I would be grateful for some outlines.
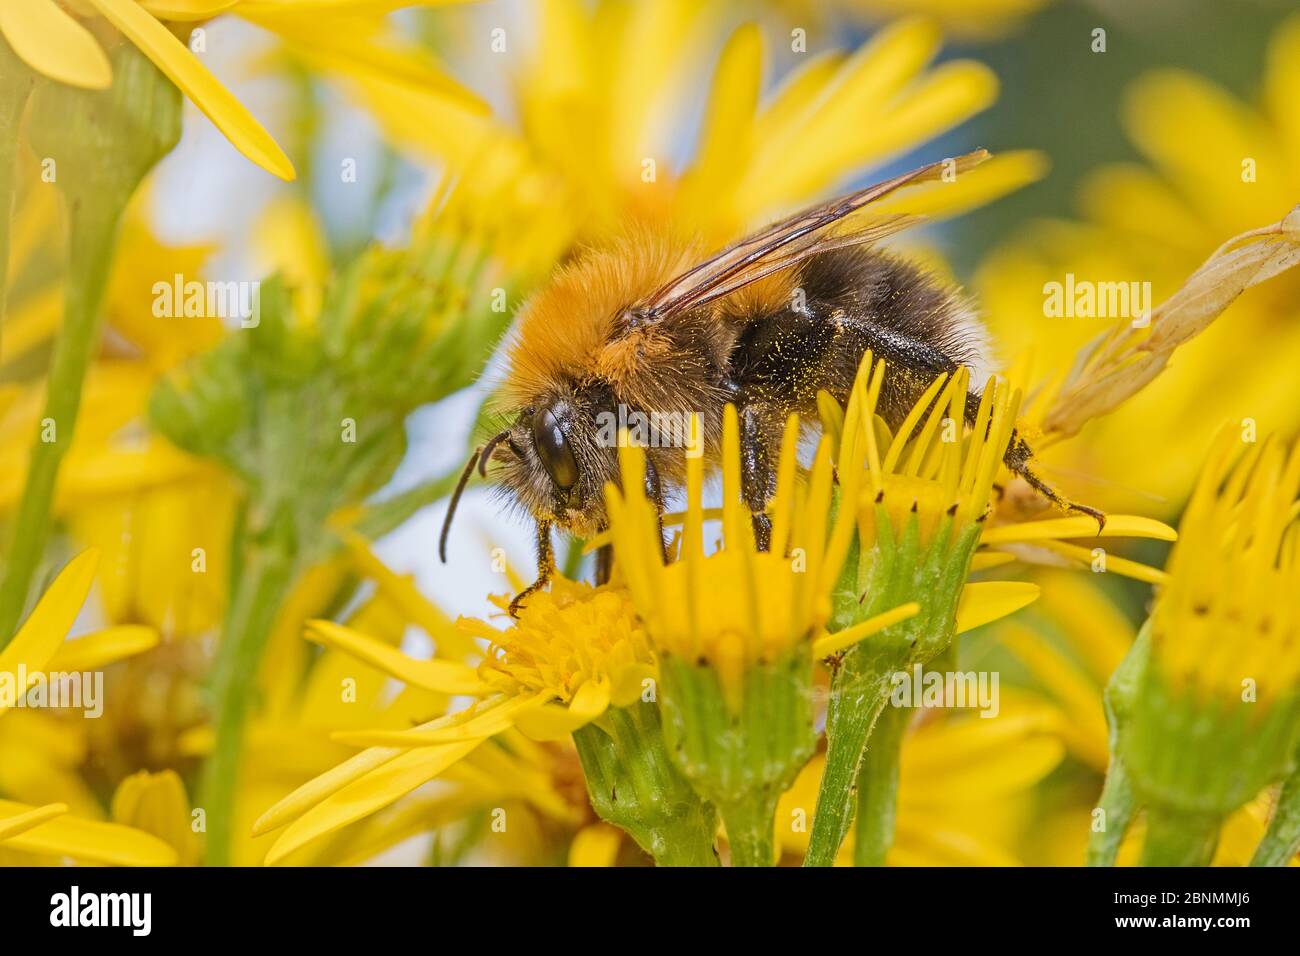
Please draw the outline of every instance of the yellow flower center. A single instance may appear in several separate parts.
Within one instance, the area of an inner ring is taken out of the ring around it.
[[[596,587],[558,577],[549,591],[532,594],[521,609],[516,623],[503,633],[480,621],[462,620],[461,626],[475,635],[485,637],[491,642],[487,657],[478,668],[482,681],[510,695],[550,691],[566,704],[583,685],[591,681],[607,682],[616,689],[614,697],[624,697],[616,690],[638,682],[640,677],[653,671],[655,657],[625,589],[611,586]]]

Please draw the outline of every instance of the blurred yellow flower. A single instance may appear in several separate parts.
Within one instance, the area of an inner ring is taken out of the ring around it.
[[[923,866],[1006,866],[1022,864],[1017,848],[1030,819],[1023,798],[1060,764],[1065,752],[1060,736],[1068,718],[1053,707],[1036,702],[1005,703],[996,717],[989,720],[966,714],[928,711],[912,722],[902,742],[895,842],[886,855],[886,865]],[[777,814],[777,833],[784,852],[797,857],[806,851],[825,758],[819,754],[803,769],[791,790],[782,797]],[[841,866],[852,863],[853,836],[849,835],[836,859]]]
[[[10,850],[22,855],[11,858],[18,865],[64,858],[81,863],[132,866],[172,866],[178,862],[176,851],[165,842],[143,830],[118,824],[82,819],[63,812],[67,808],[60,804],[40,808],[0,799],[0,855],[7,856]],[[4,832],[6,823],[13,827],[8,836]]]
[[[1259,710],[1283,705],[1300,691],[1300,602],[1295,601],[1300,578],[1300,441],[1288,447],[1272,438],[1243,447],[1236,430],[1229,427],[1218,444],[1180,523],[1180,538],[1167,564],[1168,579],[1158,592],[1151,618],[1153,660],[1173,686],[1211,708],[1241,701],[1244,681],[1258,694]]]
[[[326,621],[311,622],[307,637],[325,646],[333,669],[312,672],[323,702],[336,695],[340,673],[383,689],[386,675],[402,680],[407,688],[394,702],[349,712],[300,731],[317,739],[302,745],[305,752],[331,755],[311,779],[248,824],[268,863],[309,860],[323,853],[360,861],[407,838],[464,820],[477,810],[509,802],[525,809],[534,835],[549,826],[574,827],[591,816],[573,751],[541,746],[528,738],[559,740],[609,706],[612,688],[619,700],[640,693],[640,678],[651,664],[620,591],[559,579],[553,592],[535,596],[513,627],[501,632],[483,622],[463,620],[455,627],[406,580],[385,568],[355,536],[348,551],[357,568],[378,581],[383,599],[434,637],[437,657],[414,659],[396,648],[402,632],[374,617],[362,617],[345,626]],[[459,695],[476,696],[482,701],[430,721],[427,714],[444,712]],[[412,792],[435,777],[449,785],[427,799]],[[345,761],[339,744],[364,746],[368,749]],[[373,818],[324,842],[318,839],[367,817]],[[491,642],[486,656],[468,636],[484,636]],[[279,743],[267,756],[271,763],[283,760]],[[336,742],[323,745],[319,737],[328,729]],[[477,668],[460,661],[481,657]],[[251,735],[256,753],[259,733]]]
[[[937,20],[946,32],[959,39],[980,41],[998,39],[1017,28],[1024,20],[1046,6],[1052,0],[771,0],[772,4],[782,11],[794,26],[831,20],[874,21],[900,15],[921,15]]]
[[[99,594],[110,622],[147,623],[172,636],[202,633],[217,620],[223,604],[226,554],[235,502],[231,480],[211,466],[180,451],[144,424],[149,393],[159,377],[187,358],[211,348],[224,335],[221,320],[213,315],[160,320],[153,312],[153,285],[158,275],[200,276],[212,249],[204,245],[174,246],[160,241],[146,225],[150,194],[145,189],[131,201],[119,238],[105,301],[105,334],[87,373],[77,427],[60,471],[52,509],[78,543],[100,549]],[[0,432],[15,435],[40,435],[44,382],[29,377],[34,360],[53,344],[63,306],[63,289],[56,272],[26,289],[6,317],[0,370],[20,382],[7,402],[0,398]],[[18,206],[13,266],[16,273],[47,274],[51,242],[61,228],[50,190],[33,188],[24,193]],[[17,441],[0,447],[0,516],[16,507],[31,450]],[[45,424],[47,437],[62,438],[58,422]]]
[[[386,49],[381,19],[394,8],[439,5],[461,0],[413,0],[376,5],[370,0],[193,0],[182,3],[148,0],[24,0],[0,4],[0,32],[19,57],[34,71],[56,81],[90,89],[105,89],[112,83],[112,67],[96,36],[108,25],[133,44],[195,104],[243,155],[286,181],[295,178],[294,166],[273,138],[231,92],[216,79],[180,37],[212,18],[231,13],[281,35],[289,44],[305,44],[335,69],[376,68],[388,76],[421,83],[426,89],[467,102],[471,98],[431,64],[406,51]]]
[[[30,685],[19,680],[22,674],[34,682],[45,670],[60,671],[102,666],[122,656],[137,653],[157,643],[157,634],[145,627],[113,627],[64,643],[90,589],[99,555],[94,551],[86,551],[71,560],[41,597],[16,634],[6,636],[0,655],[0,678],[5,692],[0,695],[0,717],[18,702]]]
[[[120,659],[148,650],[158,642],[157,633],[142,627],[112,627],[68,641],[67,636],[93,583],[98,554],[89,550],[73,558],[44,593],[29,616],[0,652],[0,719],[15,715],[34,719],[19,722],[29,735],[30,750],[22,747],[18,739],[0,733],[0,792],[21,796],[28,781],[48,794],[50,785],[69,781],[67,769],[58,765],[68,743],[76,755],[80,742],[67,723],[45,713],[26,710],[25,696],[42,681],[53,681],[56,675],[84,676]],[[166,866],[177,862],[174,850],[144,831],[94,820],[96,809],[74,777],[69,797],[86,809],[71,814],[68,802],[58,801],[40,806],[0,799],[0,856],[23,854],[15,859],[66,857],[89,863]],[[40,770],[52,766],[54,772],[47,781]],[[10,721],[0,720],[0,729]]]
[[[958,124],[994,102],[998,82],[987,66],[959,59],[929,67],[942,39],[933,23],[911,19],[889,26],[858,51],[810,54],[764,102],[764,38],[756,24],[746,24],[731,34],[718,54],[692,159],[677,163],[674,137],[685,135],[695,113],[683,96],[700,82],[701,53],[721,41],[718,8],[683,0],[635,4],[557,0],[539,6],[535,45],[516,57],[521,29],[504,28],[506,52],[515,58],[513,123],[503,115],[488,117],[365,77],[353,78],[365,102],[396,142],[449,164],[453,171],[473,175],[468,189],[499,189],[505,183],[578,240],[604,235],[637,221],[668,222],[718,244],[749,225],[797,206]],[[995,199],[1041,177],[1044,163],[1032,152],[1004,153],[962,182],[931,192],[929,200],[943,214]]]
[[[1300,17],[1292,17],[1276,29],[1265,58],[1261,102],[1245,104],[1205,78],[1183,70],[1159,70],[1140,77],[1128,90],[1121,119],[1129,137],[1152,166],[1110,165],[1090,174],[1081,190],[1082,221],[1044,221],[1031,224],[985,260],[974,281],[996,341],[1008,356],[1032,352],[1037,367],[1054,371],[1067,368],[1082,345],[1109,332],[1115,317],[1045,318],[1044,306],[1047,284],[1149,283],[1149,305],[1167,298],[1230,236],[1252,233],[1264,224],[1280,221],[1300,200],[1300,131],[1292,105],[1300,95]],[[1150,454],[1153,439],[1176,441],[1178,449],[1206,449],[1221,421],[1228,417],[1260,432],[1300,427],[1300,394],[1291,388],[1293,357],[1300,348],[1296,303],[1300,298],[1300,275],[1293,270],[1241,295],[1224,316],[1180,349],[1177,362],[1115,413],[1091,424],[1084,436],[1047,451],[1044,458],[1062,473],[1105,476],[1088,495],[1099,507],[1173,514],[1194,484],[1199,454]]]

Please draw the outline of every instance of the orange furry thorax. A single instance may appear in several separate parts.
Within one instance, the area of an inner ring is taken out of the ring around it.
[[[620,312],[690,267],[698,253],[693,244],[660,232],[642,230],[622,235],[610,243],[582,250],[524,304],[508,350],[509,370],[505,383],[505,398],[513,404],[525,404],[560,381],[580,381],[589,377],[618,381],[634,370],[637,344],[629,337],[613,341]]]
[[[674,342],[654,325],[629,331],[621,327],[621,313],[701,261],[704,251],[698,242],[642,226],[601,245],[587,248],[565,265],[523,307],[508,347],[509,369],[503,386],[506,403],[522,407],[561,383],[578,385],[597,380],[610,384],[618,393],[637,394],[639,378],[652,373],[655,366],[672,355]],[[794,280],[785,274],[756,283],[709,307],[720,320],[788,298]]]

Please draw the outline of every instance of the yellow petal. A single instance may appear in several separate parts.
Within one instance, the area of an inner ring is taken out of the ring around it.
[[[762,80],[763,40],[756,23],[742,25],[731,37],[721,53],[714,75],[695,163],[684,185],[685,194],[681,202],[684,209],[707,209],[711,218],[727,221],[730,217],[726,208],[736,182],[736,170],[746,168],[750,146],[750,138]]]
[[[329,621],[315,620],[308,623],[306,635],[307,639],[347,652],[362,661],[408,683],[439,693],[452,694],[482,695],[490,692],[490,688],[481,681],[473,668],[456,662],[436,659],[417,660],[391,646],[354,630]]]
[[[1003,797],[1033,785],[1062,760],[1064,749],[1057,735],[1062,716],[1057,709],[1041,704],[1025,707],[1007,702],[996,717],[968,716],[952,717],[918,725],[904,742],[900,767],[901,795],[905,803],[938,806],[970,802],[980,798]]]
[[[379,730],[375,731],[345,731],[334,734],[333,739],[346,744],[365,747],[376,746],[406,748],[430,746],[489,737],[513,727],[521,714],[546,702],[550,696],[542,694],[521,697],[490,708],[481,713],[463,712],[472,715],[460,721],[433,728],[398,731]]]
[[[21,665],[30,673],[43,670],[59,648],[80,611],[93,581],[99,558],[99,551],[89,548],[71,560],[46,591],[14,638],[0,654],[0,673],[15,674]]]
[[[273,805],[256,820],[252,829],[252,836],[260,836],[297,818],[330,796],[401,754],[400,750],[393,748],[371,748],[360,753],[314,778],[296,789]]]
[[[1218,243],[1224,237],[1215,235],[1214,230],[1161,175],[1145,166],[1115,164],[1102,167],[1088,174],[1080,189],[1079,205],[1090,220],[1108,228],[1132,233],[1144,239],[1175,248],[1181,253],[1199,260],[1206,247]]]
[[[0,31],[18,56],[37,73],[66,84],[89,89],[105,89],[111,85],[112,75],[110,62],[92,34],[51,0],[24,0],[0,3]]]
[[[602,823],[586,826],[575,835],[570,846],[568,861],[569,867],[596,867],[601,868],[614,866],[622,840],[622,832],[613,827]]]
[[[970,569],[973,572],[992,568],[1015,562],[1016,558],[1014,554],[991,551],[979,551],[972,558]]]
[[[1138,149],[1159,166],[1184,196],[1189,196],[1205,218],[1215,220],[1226,235],[1275,220],[1280,211],[1296,201],[1284,188],[1285,177],[1247,182],[1240,174],[1243,157],[1255,159],[1259,169],[1284,170],[1290,168],[1279,152],[1275,136],[1262,117],[1220,87],[1194,72],[1170,69],[1149,70],[1132,83],[1125,93],[1123,115],[1125,128]],[[1206,182],[1219,182],[1217,190],[1204,188]]]
[[[122,825],[85,820],[64,814],[7,839],[6,845],[15,849],[46,856],[67,857],[86,862],[128,866],[173,866],[177,861],[176,851],[151,834]],[[29,806],[0,799],[0,822],[29,811]]]
[[[827,657],[853,645],[865,638],[913,616],[921,611],[918,602],[909,602],[893,609],[834,633],[826,635],[816,640],[813,645],[813,656],[819,659]]]
[[[95,670],[117,661],[143,652],[157,646],[159,642],[159,634],[154,628],[136,625],[124,625],[103,630],[62,644],[47,666],[52,671],[74,672]]]
[[[1105,684],[1126,655],[1136,636],[1136,627],[1130,618],[1120,609],[1091,575],[1082,575],[1070,569],[1052,573],[1046,584],[1038,610],[1050,619],[1075,622],[1075,626],[1064,628],[1063,637],[1077,653],[1098,687]]]
[[[592,680],[582,685],[574,695],[567,707],[556,704],[550,704],[521,713],[515,724],[521,732],[536,740],[562,740],[576,730],[603,714],[609,705],[611,688],[607,680]]]
[[[857,135],[847,137],[829,157],[828,162],[835,162],[843,168],[906,148],[916,143],[925,141],[990,106],[997,99],[998,83],[995,73],[983,64],[971,61],[949,61],[936,68],[906,92],[898,106],[879,118],[877,123],[861,125]]]
[[[1100,771],[1104,771],[1108,762],[1108,746],[1107,725],[1102,706],[1101,686],[1091,681],[1081,670],[1038,635],[1024,628],[1008,625],[999,630],[998,638],[1027,665],[1039,685],[1048,690],[1067,712],[1069,716],[1062,729],[1073,749],[1085,760]]]
[[[295,173],[291,162],[274,140],[240,102],[216,79],[175,35],[131,0],[86,0],[143,52],[217,127],[239,151],[251,160],[282,179],[294,180]]]
[[[0,842],[24,832],[49,820],[68,812],[68,804],[60,803],[54,803],[11,816],[0,820]]]
[[[178,22],[195,22],[209,19],[236,5],[240,0],[139,0],[141,6],[156,18],[160,20]]]
[[[1112,537],[1140,537],[1172,542],[1177,540],[1177,532],[1166,524],[1146,517],[1127,515],[1109,515],[1106,519],[1104,528],[1099,532],[1096,519],[1086,516],[1075,516],[1005,525],[984,530],[980,543],[989,545],[1025,541],[1040,541],[1048,539]]]
[[[435,650],[439,657],[456,657],[481,656],[481,651],[441,610],[424,596],[409,577],[397,574],[374,555],[367,542],[362,536],[353,533],[345,536],[348,555],[360,573],[373,579],[379,587],[410,619],[424,630],[435,641]]]
[[[1049,163],[1045,155],[1037,151],[1024,150],[1002,153],[949,181],[941,180],[925,184],[872,206],[873,215],[904,213],[938,218],[958,215],[974,208],[985,205],[1041,179],[1047,174]]]
[[[755,139],[756,154],[737,191],[757,209],[768,209],[808,197],[812,193],[825,188],[870,157],[858,150],[854,133],[877,125],[895,97],[909,98],[908,83],[923,71],[941,43],[940,31],[932,21],[914,18],[896,22],[878,31],[869,42],[839,65],[832,77],[814,71],[802,82],[793,82],[758,124]],[[800,149],[792,151],[787,144],[798,142]],[[846,163],[845,153],[854,154]]]
[[[1106,572],[1118,574],[1152,584],[1162,584],[1169,578],[1166,571],[1134,561],[1108,554],[1104,558]],[[1091,567],[1095,559],[1092,551],[1088,548],[1061,541],[1050,540],[1041,542],[1038,547],[1078,562],[1085,567]]]
[[[176,771],[165,770],[158,773],[140,771],[124,779],[115,791],[112,803],[112,816],[115,822],[155,835],[177,851],[179,864],[192,865],[198,860],[198,849],[192,826],[191,809],[184,784]]]
[[[254,823],[252,833],[256,836],[266,833],[300,816],[314,806],[394,759],[403,752],[398,748],[372,747],[358,754],[302,785],[268,809]],[[423,730],[446,725],[455,721],[458,715],[449,715],[425,723],[414,729]],[[506,697],[499,697],[484,704],[484,709],[506,701]]]
[[[247,3],[241,3],[235,12],[244,19],[277,34],[293,56],[314,71],[345,77],[359,73],[368,74],[419,92],[440,94],[468,109],[487,115],[491,113],[490,105],[443,70],[428,50],[418,43],[400,42],[384,29],[379,19],[337,21],[302,15],[301,4],[273,10],[264,5],[255,8]]]
[[[900,819],[894,847],[887,854],[887,864],[893,866],[981,866],[1018,866],[1019,862],[1015,856],[981,836],[953,829],[945,820],[916,815]]]
[[[482,738],[466,742],[409,750],[335,793],[311,809],[289,826],[268,851],[265,863],[273,865],[312,840],[356,821],[392,803],[431,780],[469,753],[482,742]]]
[[[960,634],[1013,613],[1036,600],[1041,590],[1038,585],[1024,582],[980,582],[968,584],[964,587],[960,598],[956,618],[956,633]]]

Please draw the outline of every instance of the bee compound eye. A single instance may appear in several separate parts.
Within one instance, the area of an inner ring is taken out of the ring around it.
[[[556,415],[549,408],[541,408],[534,414],[532,422],[533,442],[541,462],[555,485],[562,490],[569,490],[578,480],[578,466],[567,437]]]

